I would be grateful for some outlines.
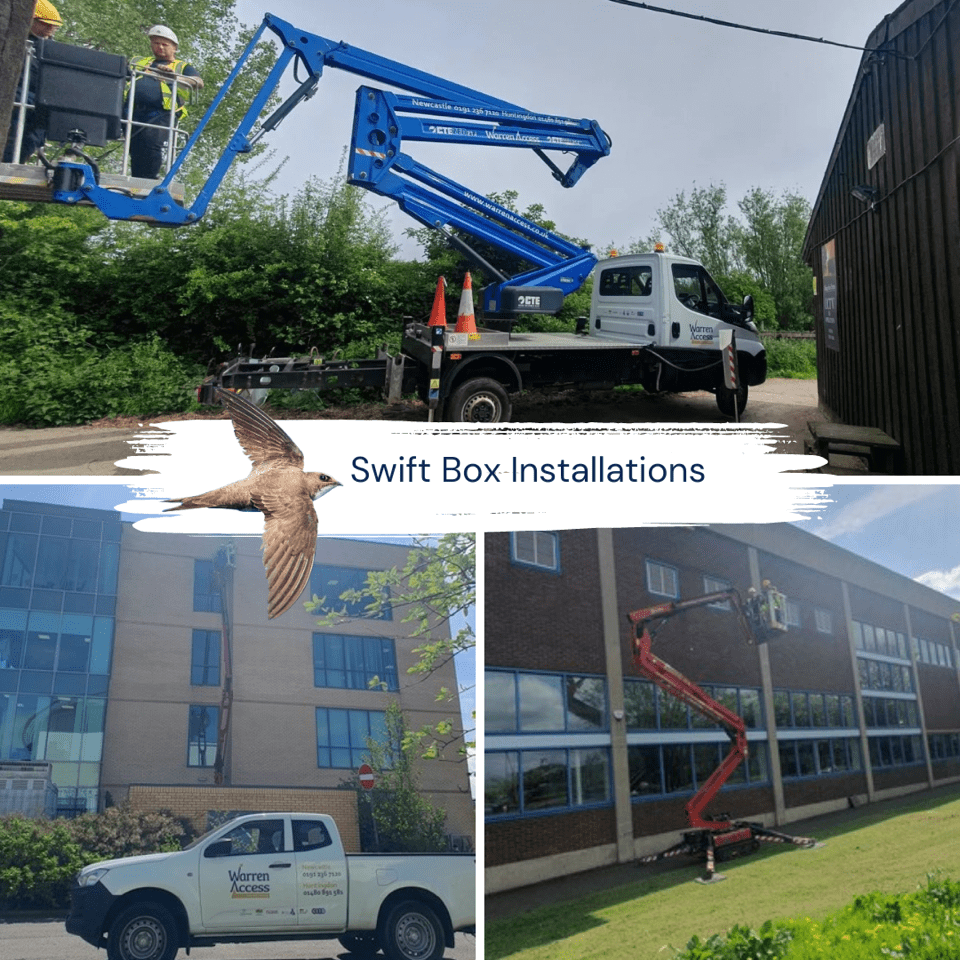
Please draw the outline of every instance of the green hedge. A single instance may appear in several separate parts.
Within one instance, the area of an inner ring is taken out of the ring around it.
[[[124,807],[117,807],[100,814],[85,814],[73,820],[34,820],[15,815],[0,818],[0,911],[23,910],[67,909],[72,879],[83,866],[101,860],[146,853],[180,849],[183,842],[190,839],[189,826],[169,814],[133,812]]]
[[[861,960],[865,958],[910,958],[914,960],[960,960],[960,883],[931,873],[923,887],[910,894],[898,895],[875,892],[856,897],[849,906],[819,921],[808,917],[775,923],[768,921],[758,930],[736,925],[725,936],[715,935],[703,941],[694,936],[675,960]]]

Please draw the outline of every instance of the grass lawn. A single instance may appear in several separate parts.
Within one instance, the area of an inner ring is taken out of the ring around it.
[[[695,934],[704,939],[740,923],[756,928],[769,919],[804,917],[818,919],[848,904],[855,895],[870,892],[909,893],[925,882],[928,873],[939,870],[947,877],[960,878],[960,787],[892,804],[877,804],[827,818],[803,833],[825,842],[825,846],[810,850],[766,844],[752,857],[717,865],[727,881],[706,886],[693,882],[702,870],[697,862],[644,879],[644,868],[637,867],[637,882],[511,917],[486,922],[484,960],[593,960],[667,960]]]

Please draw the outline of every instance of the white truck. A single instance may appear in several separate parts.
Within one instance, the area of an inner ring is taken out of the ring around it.
[[[264,813],[241,816],[207,833],[181,851],[137,856],[95,863],[81,870],[72,889],[72,905],[65,929],[95,946],[106,947],[108,960],[172,960],[180,949],[214,944],[299,939],[336,939],[355,956],[372,957],[380,948],[390,960],[438,960],[454,942],[454,932],[473,932],[475,924],[475,856],[471,854],[346,854],[333,818],[319,814]]]
[[[215,386],[251,390],[277,388],[330,390],[351,387],[382,387],[389,400],[414,391],[436,412],[435,418],[454,422],[495,423],[510,420],[511,396],[523,390],[570,386],[599,390],[627,384],[640,384],[649,392],[713,391],[720,411],[728,417],[745,409],[749,387],[763,383],[767,373],[766,353],[753,319],[753,300],[748,295],[741,306],[729,301],[701,263],[661,251],[608,258],[596,263],[590,315],[579,320],[576,331],[552,333],[517,332],[508,325],[478,323],[477,333],[455,332],[454,327],[407,323],[399,355],[368,360],[315,363],[294,358],[238,358],[225,366],[200,389],[201,402],[214,403]],[[721,330],[733,331],[739,370],[736,391],[726,387],[720,345]]]

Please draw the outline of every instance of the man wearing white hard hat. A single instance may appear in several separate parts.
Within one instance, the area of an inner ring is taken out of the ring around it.
[[[145,73],[136,80],[133,118],[135,125],[130,148],[132,176],[148,179],[158,179],[166,148],[168,129],[172,111],[177,122],[186,116],[185,100],[186,96],[185,87],[202,88],[203,82],[197,70],[189,63],[176,57],[180,42],[172,29],[162,25],[156,25],[148,31],[153,56],[132,58],[129,65]],[[154,125],[136,127],[137,123]]]

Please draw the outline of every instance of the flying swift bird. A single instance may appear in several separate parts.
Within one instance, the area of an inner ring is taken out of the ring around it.
[[[285,612],[295,603],[309,580],[316,548],[318,522],[313,502],[341,484],[325,473],[304,472],[304,456],[299,448],[274,420],[258,407],[237,394],[217,388],[217,394],[230,414],[237,440],[254,465],[250,474],[243,479],[204,494],[166,500],[179,506],[168,508],[165,512],[206,507],[261,511],[266,519],[262,544],[263,558],[268,584],[268,617],[272,619]]]

